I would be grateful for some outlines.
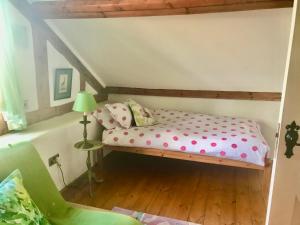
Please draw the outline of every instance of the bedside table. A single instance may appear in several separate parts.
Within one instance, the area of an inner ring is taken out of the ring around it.
[[[90,146],[89,148],[83,148],[83,141],[81,141],[75,144],[74,147],[79,150],[82,151],[86,151],[87,153],[86,165],[88,170],[88,176],[90,193],[91,198],[93,196],[92,189],[92,180],[93,180],[97,183],[101,183],[105,180],[103,178],[99,179],[96,178],[95,174],[92,170],[91,154],[92,152],[100,150],[101,169],[102,171],[100,172],[103,172],[103,146],[102,142],[98,141],[94,141],[88,140],[87,143],[91,145]]]

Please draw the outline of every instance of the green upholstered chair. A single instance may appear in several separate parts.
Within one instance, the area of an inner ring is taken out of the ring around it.
[[[83,207],[77,207],[65,201],[57,189],[39,155],[31,143],[20,143],[4,148],[0,149],[0,181],[7,177],[13,170],[18,169],[21,171],[24,181],[24,185],[28,192],[43,214],[47,217],[51,224],[56,225],[141,225],[138,221],[130,217],[108,211],[94,210],[90,210]]]

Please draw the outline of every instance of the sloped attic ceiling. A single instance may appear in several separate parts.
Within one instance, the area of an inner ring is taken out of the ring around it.
[[[290,27],[291,9],[279,9],[194,15],[126,18],[92,19],[79,19],[47,20],[50,25],[80,56],[103,82],[105,86],[115,86],[151,88],[186,89],[266,91],[281,91]]]

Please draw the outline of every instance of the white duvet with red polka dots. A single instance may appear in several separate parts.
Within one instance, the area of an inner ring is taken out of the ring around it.
[[[128,129],[121,129],[105,130],[103,134],[103,143],[107,145],[164,149],[185,152],[231,159],[249,162],[259,165],[264,166],[265,162],[265,157],[270,148],[266,142],[260,131],[260,127],[255,121],[247,119],[222,116],[215,116],[196,113],[190,113],[179,111],[159,109],[152,111],[158,123],[156,125],[145,127],[132,127]]]

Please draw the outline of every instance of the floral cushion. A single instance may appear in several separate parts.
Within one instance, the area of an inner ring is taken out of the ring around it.
[[[110,111],[111,115],[114,119],[114,120],[118,122],[122,127],[127,129],[131,127],[132,121],[132,115],[130,110],[128,106],[122,103],[116,103],[112,104],[106,104],[105,107]]]
[[[155,124],[155,120],[150,110],[142,106],[133,100],[131,99],[127,101],[127,103],[132,111],[134,118],[136,126],[148,126],[153,125]]]
[[[31,199],[28,193],[24,187],[21,174],[19,170],[16,170],[6,178],[0,185],[0,223],[10,224],[33,225],[50,225],[50,224],[40,211],[33,201]]]
[[[104,107],[98,109],[94,112],[92,114],[96,119],[99,124],[103,126],[107,129],[113,129],[121,126],[119,124],[116,120],[115,122],[114,118],[111,115],[110,111]]]

